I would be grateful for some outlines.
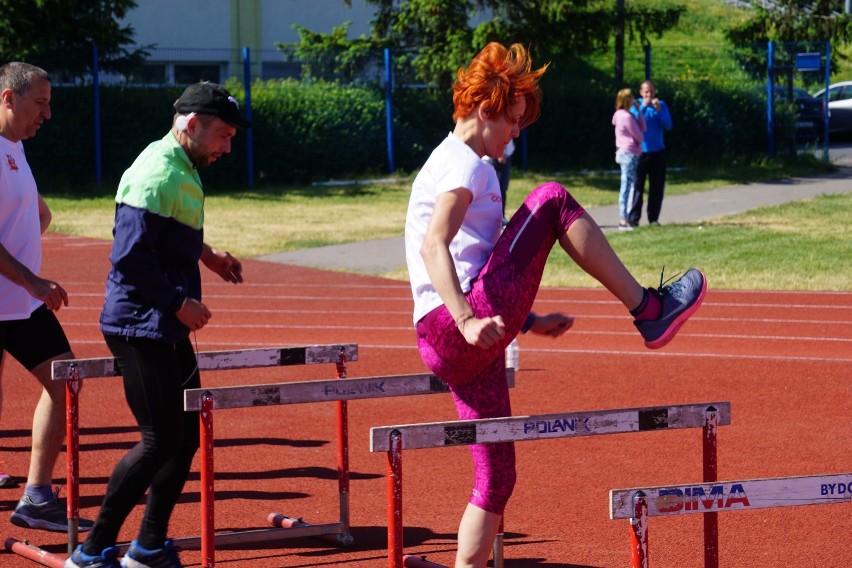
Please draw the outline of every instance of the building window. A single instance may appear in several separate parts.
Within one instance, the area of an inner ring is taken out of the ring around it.
[[[174,64],[174,82],[179,85],[196,83],[200,81],[209,81],[217,83],[221,83],[221,67],[217,64]]]
[[[127,79],[127,82],[132,84],[153,85],[161,85],[167,82],[166,64],[145,64],[133,71]]]

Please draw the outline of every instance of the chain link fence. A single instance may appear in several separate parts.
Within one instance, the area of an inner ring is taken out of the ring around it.
[[[104,75],[53,82],[53,119],[26,146],[36,174],[57,188],[111,192],[121,174],[148,143],[165,135],[171,123],[173,102],[186,85],[203,79],[226,84],[241,101],[249,101],[255,128],[235,136],[232,153],[222,158],[204,178],[207,185],[243,186],[258,183],[284,184],[336,177],[374,175],[397,169],[413,171],[423,163],[431,149],[453,128],[451,93],[416,82],[411,53],[367,53],[343,66],[339,58],[299,61],[293,51],[218,50],[152,48],[144,66],[126,75]],[[526,131],[516,164],[543,170],[574,170],[613,167],[614,141],[611,122],[616,92],[630,86],[636,95],[644,78],[653,77],[659,95],[670,107],[675,127],[665,136],[671,165],[709,164],[815,151],[827,140],[817,118],[804,117],[799,97],[823,87],[830,62],[830,46],[821,43],[766,45],[737,50],[721,45],[668,47],[626,52],[623,85],[614,84],[614,54],[554,61],[542,82],[544,97],[541,119]],[[802,54],[808,54],[811,70],[801,70]],[[771,80],[775,97],[767,97]]]

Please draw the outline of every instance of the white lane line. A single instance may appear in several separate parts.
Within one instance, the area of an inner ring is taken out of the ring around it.
[[[629,351],[586,349],[550,349],[524,348],[524,353],[539,353],[563,355],[599,355],[629,357],[675,357],[717,359],[793,362],[846,363],[852,363],[852,358],[835,358],[804,356],[770,355],[750,354],[714,353],[677,352],[667,351]],[[237,349],[249,347],[259,348],[281,346],[281,342],[272,343],[256,342],[247,343],[243,342],[223,342],[199,340],[197,346],[199,350],[224,349]],[[358,342],[359,349],[416,350],[416,345],[404,345],[370,344]],[[89,340],[74,340],[73,344],[98,345],[103,345],[103,341]]]
[[[203,299],[232,300],[239,300],[250,299],[255,301],[288,300],[304,301],[308,300],[341,302],[346,301],[360,302],[365,301],[376,301],[411,302],[411,297],[407,294],[403,296],[338,296],[285,294],[287,295],[266,295],[260,298],[255,294],[241,294],[227,293],[223,294],[205,293]],[[722,307],[749,308],[782,308],[786,311],[797,309],[852,310],[852,305],[847,306],[832,304],[819,305],[815,304],[754,304],[709,302],[704,304],[703,309]],[[556,303],[569,307],[573,305],[603,305],[621,307],[620,302],[609,300],[580,300],[568,298],[550,300],[537,298],[535,304],[545,304]],[[103,297],[103,292],[72,292],[71,297]],[[62,282],[63,286],[68,289],[68,282]]]

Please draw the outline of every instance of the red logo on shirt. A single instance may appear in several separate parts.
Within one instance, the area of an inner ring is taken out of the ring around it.
[[[10,170],[13,171],[18,171],[19,168],[18,168],[12,155],[7,154],[6,156],[8,165]]]

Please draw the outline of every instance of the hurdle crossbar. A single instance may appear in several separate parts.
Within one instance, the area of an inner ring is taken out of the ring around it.
[[[207,392],[213,396],[213,409],[227,409],[309,403],[405,396],[450,392],[448,386],[432,374],[410,374],[353,378],[347,378],[345,382],[335,379],[225,387],[190,389],[185,390],[185,411],[200,411],[202,404],[202,399]],[[514,386],[514,373],[507,368],[508,382],[510,386]]]
[[[631,526],[641,525],[645,526],[641,536],[643,549],[647,550],[648,544],[647,517],[668,516],[712,512],[717,513],[779,507],[844,503],[852,502],[852,473],[833,474],[714,482],[710,484],[699,483],[610,490],[610,519],[629,519]],[[647,555],[638,562],[631,562],[631,568],[647,568],[649,565]],[[705,568],[718,568],[718,558],[711,563],[705,562]]]
[[[72,553],[78,544],[79,518],[79,401],[80,380],[117,377],[122,374],[114,357],[102,358],[90,358],[53,361],[52,366],[52,380],[66,381],[67,510],[68,528],[68,555]],[[196,356],[200,370],[208,371],[334,363],[340,365],[341,358],[350,361],[358,361],[358,346],[354,344],[334,344],[199,352]],[[37,547],[27,544],[27,546],[7,547],[10,551],[32,559],[41,552]],[[237,535],[223,537],[222,542],[243,542]],[[190,548],[193,539],[189,538],[183,546]],[[15,539],[10,539],[6,542],[13,543]]]
[[[197,358],[199,369],[204,371],[303,365],[337,363],[340,349],[344,349],[347,361],[358,361],[358,346],[353,344],[347,345],[323,345],[236,350],[199,352]],[[62,360],[53,362],[52,369],[53,380],[69,380],[72,369],[76,369],[76,379],[116,377],[122,375],[115,358],[92,358],[88,359]]]
[[[388,532],[388,568],[401,568],[406,566],[403,553],[402,538],[402,450],[446,447],[472,444],[514,442],[596,435],[703,427],[704,478],[709,481],[715,481],[716,467],[716,426],[731,424],[730,402],[708,403],[593,411],[524,416],[373,427],[370,432],[370,452],[387,452]],[[502,552],[495,551],[495,560],[502,562]]]
[[[350,400],[444,393],[449,392],[449,388],[433,374],[420,374],[347,378],[339,363],[339,379],[224,387],[189,389],[184,391],[185,411],[199,411],[201,438],[201,470],[202,532],[200,539],[203,568],[212,568],[215,563],[213,543],[220,544],[220,534],[216,534],[213,525],[214,512],[213,461],[214,442],[213,429],[214,410],[260,407],[334,401],[338,406],[338,427],[337,432],[340,499],[340,522],[314,525],[276,513],[269,514],[269,522],[275,527],[250,532],[241,543],[266,540],[272,535],[288,538],[306,536],[333,537],[339,546],[353,546],[354,540],[349,533],[349,508],[348,423],[345,404]],[[174,540],[187,548],[198,543],[198,538]],[[513,369],[507,369],[507,385],[513,388],[515,375]],[[240,539],[233,533],[223,533],[232,539]]]
[[[714,403],[550,414],[461,421],[454,421],[375,427],[371,429],[371,452],[389,451],[390,447],[390,434],[397,430],[402,437],[402,449],[418,449],[487,443],[515,442],[544,439],[683,428],[703,427],[707,408],[712,407],[718,412],[720,426],[730,424],[730,402],[716,402]]]

